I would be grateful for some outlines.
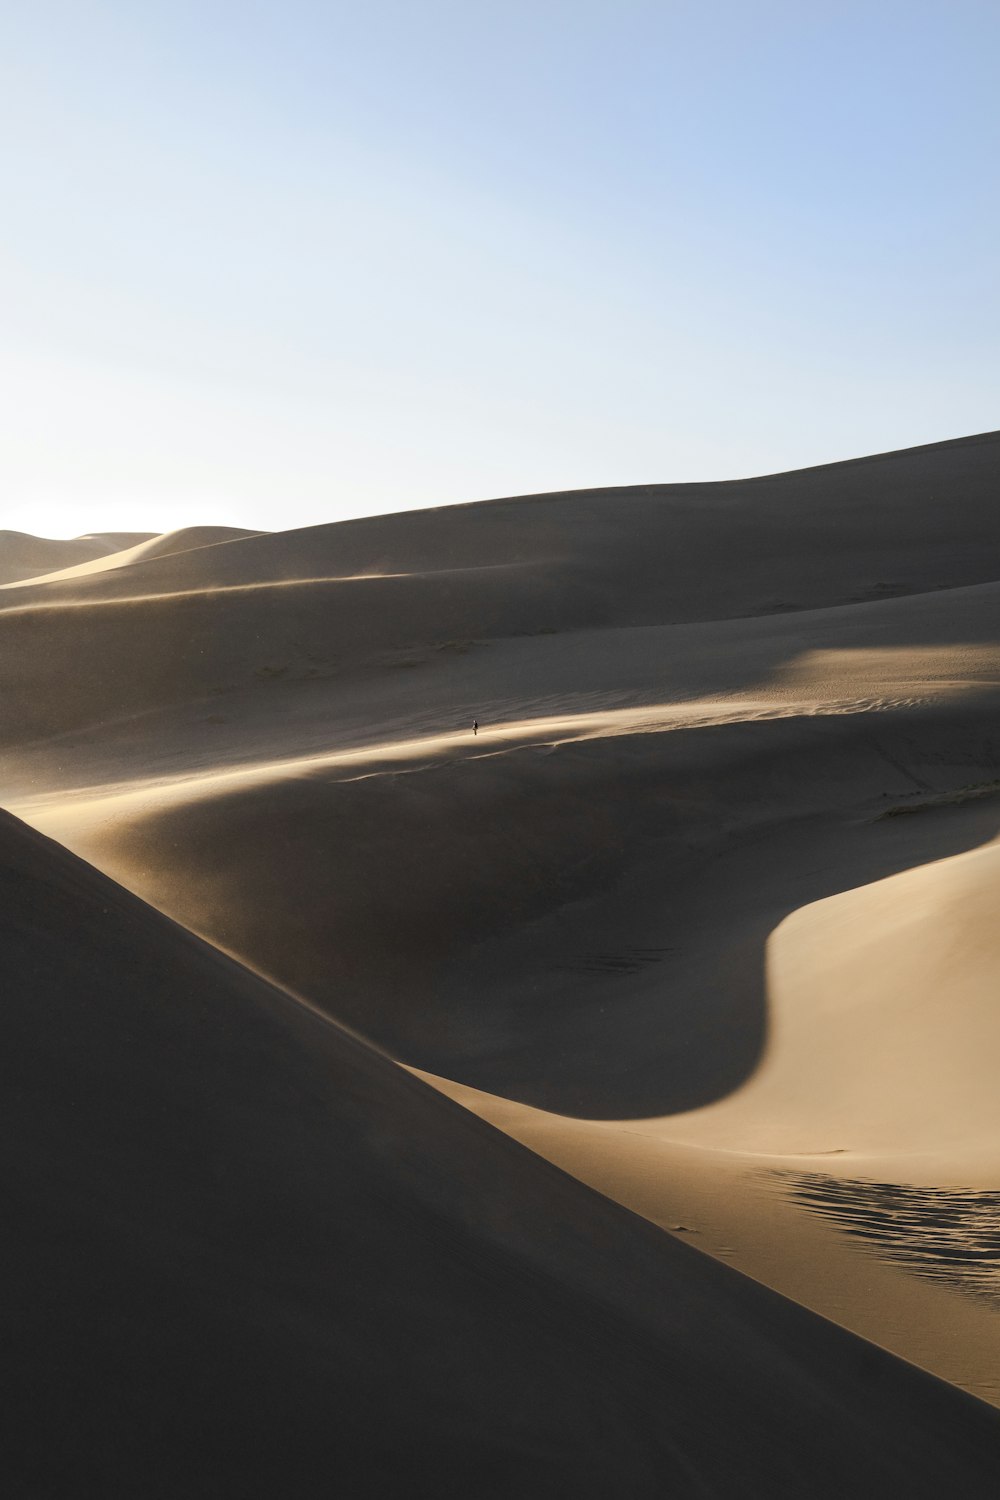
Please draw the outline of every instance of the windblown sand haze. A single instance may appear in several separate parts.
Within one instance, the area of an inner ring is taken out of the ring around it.
[[[999,433],[748,481],[535,495],[266,534],[212,526],[56,542],[0,532],[0,988],[5,1078],[6,1491],[12,1495],[705,1497],[995,1496],[1000,1472],[1000,1105],[994,1079],[1000,1054],[1000,692]]]

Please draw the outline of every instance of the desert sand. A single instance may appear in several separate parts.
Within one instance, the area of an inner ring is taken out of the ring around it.
[[[1000,1446],[1000,1185],[996,1169],[1000,855],[1000,593],[996,517],[1000,435],[993,434],[745,482],[531,496],[266,535],[207,527],[170,536],[0,547],[0,797],[4,807],[5,987],[17,1115],[9,1132],[25,1250],[6,1279],[26,1368],[21,1462],[39,1493],[73,1493],[70,1474],[120,1493],[324,1493],[335,1464],[348,1494],[993,1495]],[[46,1441],[38,1412],[48,1403],[69,1412],[62,1443]]]
[[[37,579],[51,572],[88,565],[124,551],[130,551],[154,539],[153,533],[97,533],[66,540],[42,538],[8,530],[0,532],[0,586],[6,586],[27,579]]]
[[[4,556],[3,586],[12,587],[26,583],[31,585],[81,578],[136,564],[149,559],[168,556],[259,534],[235,528],[205,526],[185,528],[166,534],[97,534],[65,542],[58,542],[0,532],[0,547]],[[63,557],[69,560],[46,572],[52,562]]]

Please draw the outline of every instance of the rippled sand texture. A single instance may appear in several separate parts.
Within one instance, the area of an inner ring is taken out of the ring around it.
[[[1000,1305],[1000,1191],[916,1187],[902,1184],[836,1178],[820,1173],[788,1174],[789,1187],[796,1201],[837,1225],[844,1232],[868,1242],[874,1253],[884,1254],[916,1274],[941,1282],[956,1290]]]
[[[83,1485],[109,1493],[328,1494],[333,1465],[351,1495],[993,1495],[1000,1453],[1000,1305],[995,1297],[1000,953],[1000,574],[997,526],[1000,435],[986,436],[744,483],[540,495],[266,535],[202,528],[164,538],[0,539],[0,755],[9,887],[3,957],[16,1116],[7,1137],[27,1254],[14,1252],[25,1493],[47,1493],[86,1455]],[[68,1412],[54,1444],[29,1413]]]

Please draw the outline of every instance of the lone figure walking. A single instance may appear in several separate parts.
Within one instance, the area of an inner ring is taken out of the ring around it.
[[[472,727],[474,736],[477,736],[478,732],[478,719],[474,719]]]

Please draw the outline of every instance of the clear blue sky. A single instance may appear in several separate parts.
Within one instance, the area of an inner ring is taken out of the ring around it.
[[[0,526],[59,536],[112,527],[159,530],[202,521],[274,528],[533,490],[757,474],[1000,427],[1000,88],[1000,4],[995,0],[758,0],[149,0],[10,0],[0,11],[0,272]]]

